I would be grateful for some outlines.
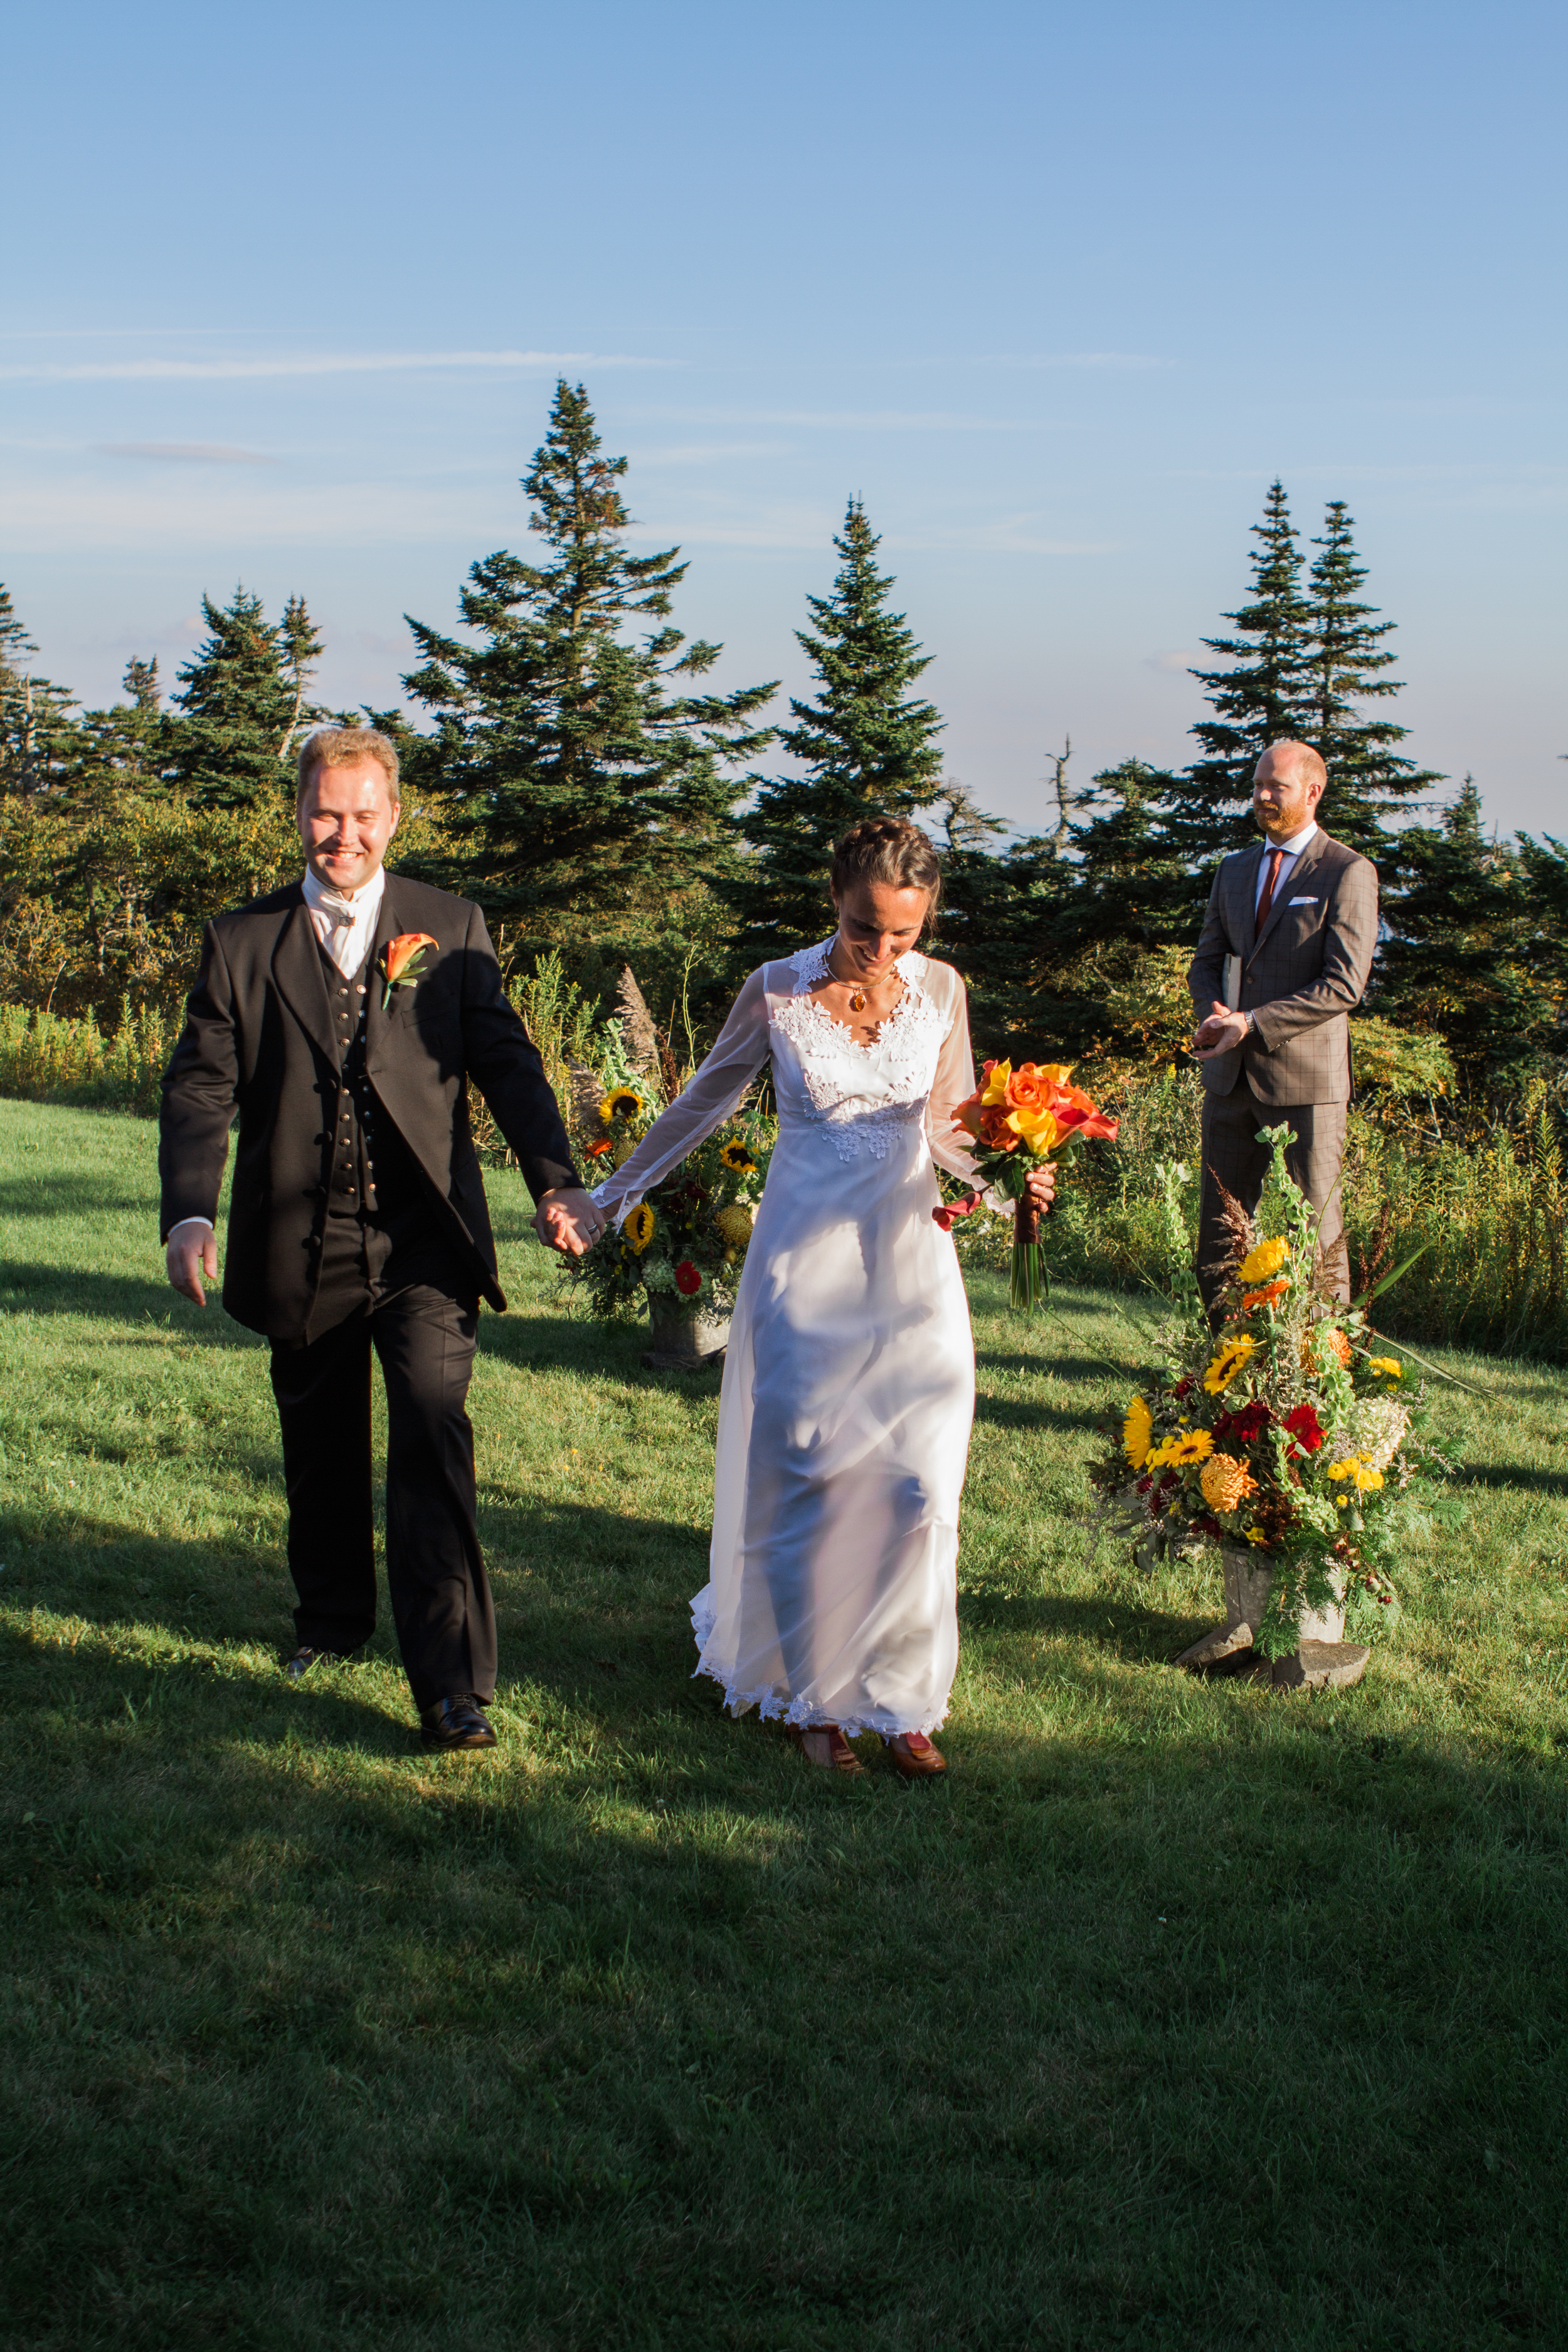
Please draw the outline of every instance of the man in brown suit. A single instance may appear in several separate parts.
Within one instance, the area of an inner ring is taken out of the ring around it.
[[[1351,1087],[1348,1015],[1362,1002],[1378,934],[1378,883],[1373,864],[1321,830],[1314,815],[1328,778],[1321,755],[1301,742],[1271,745],[1254,771],[1254,813],[1264,844],[1226,857],[1216,874],[1189,979],[1197,1021],[1192,1045],[1204,1082],[1198,1277],[1212,1309],[1226,1244],[1219,1221],[1220,1185],[1251,1211],[1258,1202],[1270,1157],[1258,1130],[1285,1122],[1293,1131],[1287,1170],[1321,1217],[1321,1275],[1333,1296],[1348,1302],[1350,1288],[1340,1180]]]

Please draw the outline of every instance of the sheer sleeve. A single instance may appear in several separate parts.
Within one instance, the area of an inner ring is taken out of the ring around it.
[[[626,1160],[593,1194],[596,1205],[611,1223],[616,1223],[736,1109],[771,1050],[764,966],[752,972],[743,985],[714,1045],[680,1094],[660,1116]]]
[[[927,1108],[927,1130],[932,1159],[945,1171],[981,1190],[974,1163],[953,1128],[953,1114],[958,1105],[974,1092],[976,1081],[968,1023],[966,992],[962,979],[950,966],[929,966],[928,990],[948,1018],[948,1027],[940,1053]]]

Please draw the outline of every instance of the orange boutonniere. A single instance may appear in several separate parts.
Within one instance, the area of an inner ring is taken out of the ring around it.
[[[385,982],[383,999],[383,1011],[389,1007],[394,989],[400,986],[413,986],[426,974],[426,950],[437,948],[438,943],[432,935],[416,932],[395,936],[384,947],[378,968]]]

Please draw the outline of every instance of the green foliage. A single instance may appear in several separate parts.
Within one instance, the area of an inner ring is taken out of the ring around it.
[[[68,765],[72,736],[72,698],[67,690],[33,672],[32,658],[37,649],[16,612],[8,591],[0,583],[0,794],[27,796],[49,789]]]
[[[1532,973],[1530,911],[1514,848],[1483,833],[1479,793],[1468,776],[1437,828],[1410,827],[1399,834],[1393,856],[1399,886],[1385,911],[1387,933],[1380,948],[1371,995],[1373,1007],[1406,1028],[1437,1034],[1472,1087],[1494,1074],[1517,1074],[1550,1034],[1550,1008]]]
[[[180,1023],[155,1007],[123,1007],[111,1034],[104,1034],[91,1017],[74,1019],[0,1003],[0,1096],[40,1101],[94,1106],[154,1116],[161,1099],[161,1081],[177,1039]]]
[[[1206,1571],[1177,1559],[1133,1580],[1084,1559],[1082,1479],[1097,1425],[1148,1365],[1122,1298],[1063,1286],[1025,1348],[992,1279],[972,1285],[980,1392],[959,1554],[961,1652],[945,1787],[905,1790],[866,1743],[862,1780],[811,1774],[774,1727],[727,1721],[693,1665],[688,1601],[703,1582],[716,1413],[712,1384],[643,1371],[641,1333],[564,1315],[517,1175],[491,1180],[509,1315],[482,1317],[473,1395],[481,1527],[500,1629],[500,1749],[480,1759],[422,1755],[388,1623],[361,1664],[289,1685],[283,1488],[264,1342],[174,1297],[160,1277],[152,1131],[138,1120],[0,1106],[0,1662],[5,1671],[0,1861],[9,2326],[38,2352],[222,2345],[251,2352],[447,2352],[453,2346],[897,2352],[918,2347],[1483,2347],[1561,2341],[1568,2326],[1561,2020],[1567,2008],[1568,1383],[1537,1368],[1446,1359],[1480,1394],[1437,1386],[1441,1439],[1472,1459],[1460,1538],[1412,1538],[1400,1618],[1357,1691],[1307,1701],[1173,1675],[1167,1661],[1215,1615]],[[1329,2102],[1261,2094],[1313,2018],[1333,2020]]]
[[[465,639],[409,621],[424,662],[404,682],[435,719],[434,732],[420,744],[412,781],[441,794],[447,845],[435,876],[477,897],[495,925],[506,924],[521,953],[590,939],[611,954],[630,952],[693,893],[723,853],[726,823],[740,787],[729,772],[772,740],[753,720],[774,689],[772,684],[716,695],[691,690],[722,648],[685,635],[668,622],[673,592],[686,574],[674,549],[634,557],[622,543],[632,520],[620,489],[628,461],[605,457],[584,388],[558,383],[548,433],[522,485],[532,502],[528,522],[549,553],[540,563],[500,551],[474,563],[458,599]]]
[[[734,951],[741,971],[817,940],[833,926],[826,883],[832,845],[853,824],[869,816],[915,817],[942,798],[941,715],[932,704],[909,696],[908,689],[931,664],[901,614],[887,609],[894,583],[875,563],[879,541],[858,499],[851,499],[835,547],[842,561],[829,597],[807,597],[813,628],[796,634],[821,686],[816,702],[791,701],[792,726],[779,739],[804,772],[768,780],[741,820],[741,831],[754,857],[723,887],[740,925]]]

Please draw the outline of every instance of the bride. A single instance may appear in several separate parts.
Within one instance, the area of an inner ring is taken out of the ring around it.
[[[701,1672],[721,1683],[730,1711],[781,1717],[810,1762],[847,1773],[863,1769],[847,1736],[875,1730],[906,1779],[942,1773],[946,1763],[929,1736],[942,1724],[958,1659],[955,1551],[975,1385],[967,1300],[952,1241],[931,1218],[940,1196],[932,1161],[968,1181],[973,1166],[952,1137],[953,1108],[975,1087],[963,985],[954,970],[917,951],[937,900],[941,869],[926,835],[905,822],[873,818],[852,828],[834,852],[830,886],[838,928],[823,944],[762,966],[746,980],[710,1054],[624,1164],[594,1196],[596,1210],[616,1223],[731,1112],[771,1057],[779,1132],[737,1294],[721,1392],[710,1580],[691,1604]],[[1056,1172],[1047,1166],[1028,1180],[1038,1206],[1049,1207]]]

